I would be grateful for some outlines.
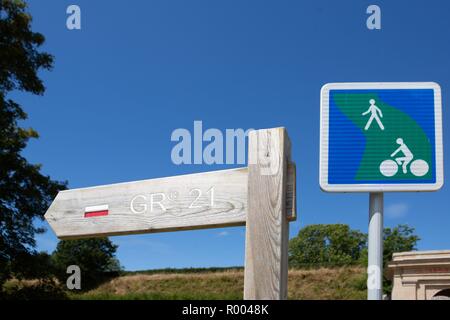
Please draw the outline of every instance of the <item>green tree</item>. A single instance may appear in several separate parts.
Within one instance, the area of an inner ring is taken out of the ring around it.
[[[383,292],[389,294],[392,290],[392,280],[386,276],[388,273],[386,269],[388,264],[392,259],[392,254],[398,252],[404,252],[416,250],[417,243],[420,239],[418,235],[415,234],[415,228],[401,224],[393,228],[384,228],[383,235],[383,266],[384,270],[383,275]],[[361,254],[360,264],[364,267],[368,265],[368,252],[366,247]]]
[[[420,239],[418,235],[415,234],[415,228],[405,225],[401,224],[393,228],[384,228],[384,241],[383,260],[385,265],[392,260],[392,254],[398,252],[404,252],[416,250],[417,243]]]
[[[323,265],[330,266],[345,265],[355,263],[360,257],[361,252],[366,244],[366,235],[356,230],[351,230],[349,226],[344,224],[318,224],[314,225],[310,225],[300,230],[298,236],[290,240],[289,247],[289,261],[291,266],[298,267],[309,265]]]
[[[44,252],[38,252],[40,253],[30,254],[26,253],[18,254],[15,258],[10,264],[15,278],[24,279],[31,279],[43,281],[49,280],[54,274],[54,267],[52,262],[51,257],[48,253]]]
[[[406,225],[399,225],[393,228],[384,228],[383,258],[384,268],[387,268],[388,263],[392,260],[393,253],[400,252],[405,252],[410,251],[417,250],[416,245],[420,239],[415,233],[415,229]],[[392,280],[386,277],[387,273],[388,272],[384,272],[383,287],[383,291],[388,294],[392,292]]]
[[[407,225],[401,224],[393,228],[384,228],[383,235],[383,265],[386,267],[389,262],[392,258],[392,254],[398,252],[404,252],[416,250],[416,246],[418,241],[420,240],[419,236],[415,234],[415,229]],[[361,259],[360,261],[362,265],[366,266],[368,262],[367,248],[365,248],[361,255]]]
[[[30,128],[23,128],[19,126],[19,122],[26,119],[27,115],[19,104],[8,97],[9,93],[13,91],[23,91],[42,96],[45,90],[42,80],[37,76],[40,69],[51,70],[53,59],[50,54],[39,51],[39,47],[44,43],[44,36],[31,30],[31,17],[26,11],[26,5],[24,1],[18,0],[0,0],[0,295],[2,285],[11,275],[12,267],[11,263],[16,257],[34,253],[35,243],[34,237],[36,233],[45,232],[42,228],[37,228],[33,222],[35,218],[42,218],[50,202],[59,190],[65,188],[65,183],[57,182],[40,172],[41,166],[29,163],[21,154],[30,139],[39,137],[37,132]]]
[[[120,265],[115,256],[117,248],[108,238],[90,238],[92,239],[64,240],[59,242],[55,251],[52,256],[53,263],[55,267],[58,279],[64,284],[69,276],[66,272],[68,266],[73,265],[79,266],[81,271],[81,283],[82,289],[89,289],[98,284],[112,275],[116,275],[121,269]]]

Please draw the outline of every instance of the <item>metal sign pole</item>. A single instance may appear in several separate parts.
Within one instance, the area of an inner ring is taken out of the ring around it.
[[[382,289],[383,267],[383,202],[384,195],[381,193],[370,193],[369,204],[368,252],[368,271],[367,269],[368,277],[367,283],[368,293],[368,300],[382,300]]]

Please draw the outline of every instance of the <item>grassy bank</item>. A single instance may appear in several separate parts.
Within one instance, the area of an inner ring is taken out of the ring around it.
[[[242,269],[234,268],[232,269],[221,269],[213,271],[207,270],[197,270],[190,272],[172,270],[168,272],[156,272],[150,271],[129,273],[111,280],[90,291],[83,293],[69,293],[70,299],[242,299],[244,274]],[[325,268],[306,270],[290,270],[289,275],[288,295],[289,299],[362,299],[366,298],[365,283],[365,269],[358,267],[343,267],[339,268]]]

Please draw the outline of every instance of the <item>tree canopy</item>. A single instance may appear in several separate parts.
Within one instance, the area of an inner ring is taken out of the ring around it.
[[[298,267],[310,265],[331,265],[333,266],[350,264],[360,258],[360,254],[366,243],[366,235],[356,230],[351,230],[349,226],[344,224],[319,224],[315,225],[310,225],[300,230],[298,236],[291,239],[289,244],[290,262],[291,266],[296,266]]]
[[[41,70],[51,70],[53,62],[53,58],[50,54],[39,50],[45,39],[43,35],[31,30],[31,17],[26,10],[26,2],[19,0],[0,0],[0,286],[11,274],[11,262],[20,256],[34,253],[35,242],[34,237],[36,233],[43,232],[42,228],[37,228],[34,223],[35,218],[42,218],[48,206],[58,191],[65,188],[66,183],[54,181],[48,176],[41,173],[41,166],[37,164],[31,164],[22,156],[22,152],[30,139],[38,137],[38,133],[31,128],[21,128],[18,122],[27,119],[27,115],[19,103],[9,98],[8,94],[14,91],[22,91],[42,96],[45,90],[44,84],[37,73]]]
[[[361,232],[357,230],[352,230],[348,225],[342,224],[317,224],[307,226],[300,230],[299,234],[290,240],[289,247],[289,253],[290,265],[295,267],[308,266],[335,266],[353,264],[360,264],[367,265],[367,234]],[[393,252],[399,252],[415,250],[417,242],[421,239],[415,233],[415,229],[406,225],[399,225],[394,228],[384,228],[384,249],[383,256],[385,265],[392,259]]]

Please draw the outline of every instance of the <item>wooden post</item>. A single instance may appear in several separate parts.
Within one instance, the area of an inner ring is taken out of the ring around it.
[[[286,192],[288,165],[290,158],[290,142],[284,127],[264,130],[252,131],[249,136],[248,183],[248,208],[246,220],[246,247],[244,293],[244,299],[287,299],[288,251],[289,225],[286,209]]]

